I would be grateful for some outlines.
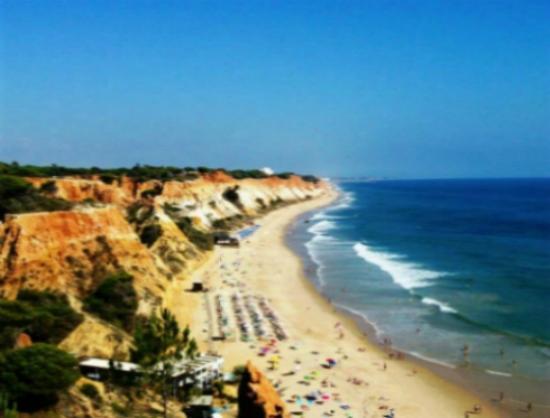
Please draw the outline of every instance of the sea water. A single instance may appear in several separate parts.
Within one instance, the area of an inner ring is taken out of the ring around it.
[[[495,378],[490,388],[512,390],[517,398],[527,399],[532,395],[542,404],[545,391],[550,394],[550,179],[442,180],[351,182],[338,184],[342,196],[335,205],[308,216],[297,223],[289,235],[290,244],[307,255],[312,265],[317,286],[336,306],[369,324],[377,339],[390,338],[393,346],[419,358],[444,367]]]

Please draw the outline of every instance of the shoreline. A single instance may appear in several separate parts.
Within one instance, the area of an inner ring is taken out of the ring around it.
[[[280,344],[282,369],[293,367],[282,363],[287,356],[296,357],[296,352],[289,352],[287,345],[297,343],[305,347],[303,357],[308,358],[315,350],[328,347],[334,357],[334,350],[346,353],[338,370],[332,377],[341,391],[349,393],[349,403],[354,411],[365,413],[364,403],[368,416],[381,416],[386,406],[394,408],[398,417],[461,417],[476,404],[481,405],[484,412],[475,416],[492,417],[505,416],[495,406],[468,390],[443,378],[416,359],[391,360],[383,349],[368,337],[354,318],[332,305],[307,276],[303,259],[291,249],[286,241],[289,228],[308,213],[333,204],[340,196],[333,190],[329,196],[305,202],[297,203],[275,211],[258,220],[260,228],[244,241],[240,250],[217,248],[213,256],[202,269],[211,289],[216,292],[223,288],[223,281],[228,272],[219,267],[238,263],[243,265],[247,270],[233,273],[245,282],[251,293],[264,295],[269,299],[289,333],[291,342]],[[239,342],[208,342],[207,330],[204,325],[212,315],[207,314],[208,307],[203,300],[202,309],[195,309],[194,318],[191,322],[194,335],[198,338],[201,348],[210,347],[225,357],[227,369],[244,363],[250,359],[264,370],[272,380],[281,379],[275,371],[269,371],[264,359],[257,356],[258,344]],[[350,393],[348,388],[355,389],[354,385],[349,383],[349,376],[364,378],[368,383],[359,391],[355,390]],[[285,392],[303,392],[304,388],[297,383],[284,381]],[[341,323],[344,337],[340,339],[333,330],[333,323]],[[266,271],[272,272],[271,278],[259,277]],[[314,359],[310,367],[318,367],[318,361]],[[315,328],[323,323],[323,332]]]
[[[303,265],[303,273],[312,284],[315,291],[321,295],[329,304],[335,308],[338,314],[350,319],[357,330],[371,345],[387,354],[391,352],[402,352],[411,363],[428,370],[444,380],[465,390],[473,395],[483,399],[483,403],[490,406],[504,418],[527,416],[534,418],[542,418],[550,409],[545,393],[545,387],[536,386],[536,381],[528,379],[522,376],[514,376],[512,380],[507,380],[513,375],[479,367],[464,367],[460,365],[449,363],[433,358],[426,357],[419,353],[410,351],[395,345],[387,347],[382,342],[381,331],[362,313],[340,304],[331,299],[331,295],[323,291],[323,281],[319,276],[319,263],[311,256],[302,235],[297,241],[292,238],[292,231],[287,231],[287,238],[285,242],[289,249],[299,256]],[[325,209],[322,207],[300,214],[289,224],[288,228],[295,226]],[[340,190],[340,196],[335,199],[335,204],[329,206],[334,207],[345,198],[345,193]],[[498,395],[502,390],[506,395],[504,402],[498,401]],[[528,413],[525,408],[528,403],[532,403],[534,409]],[[303,235],[304,230],[300,230],[298,234]]]

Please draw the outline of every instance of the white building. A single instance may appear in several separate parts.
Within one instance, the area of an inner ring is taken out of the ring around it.
[[[264,167],[259,170],[264,173],[264,174],[268,176],[272,176],[274,174],[274,170],[268,167]]]
[[[223,378],[223,365],[224,361],[222,357],[206,355],[201,355],[193,359],[183,359],[174,362],[173,366],[172,377],[174,388],[175,389],[191,386],[197,386],[203,389],[207,388],[215,381]],[[89,358],[79,363],[81,373],[85,376],[93,380],[103,381],[108,379],[112,373],[140,375],[144,370],[136,363],[113,361],[107,359],[95,358]],[[160,364],[154,367],[162,367]]]

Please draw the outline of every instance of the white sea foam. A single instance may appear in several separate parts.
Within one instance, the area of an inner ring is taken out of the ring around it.
[[[339,200],[337,204],[326,209],[326,211],[333,211],[343,209],[350,207],[353,202],[355,201],[355,197],[353,193],[351,192],[344,192],[342,196]]]
[[[421,268],[416,264],[404,261],[402,257],[394,254],[379,251],[375,251],[365,244],[357,242],[353,247],[357,255],[369,263],[375,264],[382,270],[389,274],[394,282],[406,289],[410,289],[430,286],[432,280],[445,274],[444,273],[427,270]]]
[[[457,311],[449,305],[436,299],[425,297],[423,298],[422,298],[421,302],[428,305],[433,305],[438,307],[441,312],[448,313],[457,313]]]
[[[450,363],[428,357],[416,352],[412,351],[408,353],[415,357],[428,362],[442,366],[453,369],[457,368],[456,367],[456,366]]]
[[[344,311],[346,311],[356,316],[360,317],[374,329],[376,337],[379,338],[382,333],[375,323],[370,320],[364,312],[351,308],[347,306],[335,303],[334,302],[334,306]]]
[[[328,220],[323,220],[321,221],[316,223],[311,226],[307,231],[313,234],[321,234],[329,230],[334,229],[335,225],[335,223]]]
[[[329,236],[321,234],[315,234],[311,239],[311,240],[306,243],[306,247],[309,248],[314,248],[314,244],[321,244],[321,243],[325,244],[336,241],[335,239]]]
[[[325,212],[324,211],[314,214],[311,218],[311,220],[322,220],[327,219],[327,216]]]
[[[496,370],[485,369],[485,372],[492,375],[503,377],[512,377],[512,374],[504,372],[494,371]]]

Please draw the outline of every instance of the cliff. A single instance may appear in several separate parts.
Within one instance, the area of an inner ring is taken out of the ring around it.
[[[238,397],[239,418],[289,418],[290,416],[284,403],[275,389],[268,379],[250,362],[246,366],[244,373],[239,386]]]
[[[72,211],[27,213],[7,216],[0,228],[0,296],[13,299],[21,289],[50,290],[66,294],[74,308],[80,311],[83,299],[95,289],[107,275],[119,270],[124,270],[133,276],[135,289],[139,298],[138,313],[145,314],[162,304],[165,293],[173,280],[183,280],[211,254],[188,232],[207,234],[219,227],[221,221],[237,219],[239,224],[286,203],[312,198],[325,192],[328,185],[322,182],[314,183],[293,175],[287,179],[274,177],[237,180],[222,172],[212,172],[189,181],[165,181],[151,180],[142,182],[126,177],[121,177],[106,184],[98,178],[33,178],[28,180],[49,195],[78,203]],[[80,355],[122,355],[128,348],[128,337],[101,321],[87,315],[87,319],[62,344],[66,349]],[[181,226],[192,225],[191,232]]]
[[[8,217],[0,232],[2,243],[0,250],[0,292],[4,297],[14,298],[22,287],[38,290],[57,290],[80,299],[88,294],[109,272],[123,269],[134,276],[136,289],[143,303],[153,301],[162,294],[162,281],[153,256],[142,244],[120,209],[115,207],[17,215]]]

